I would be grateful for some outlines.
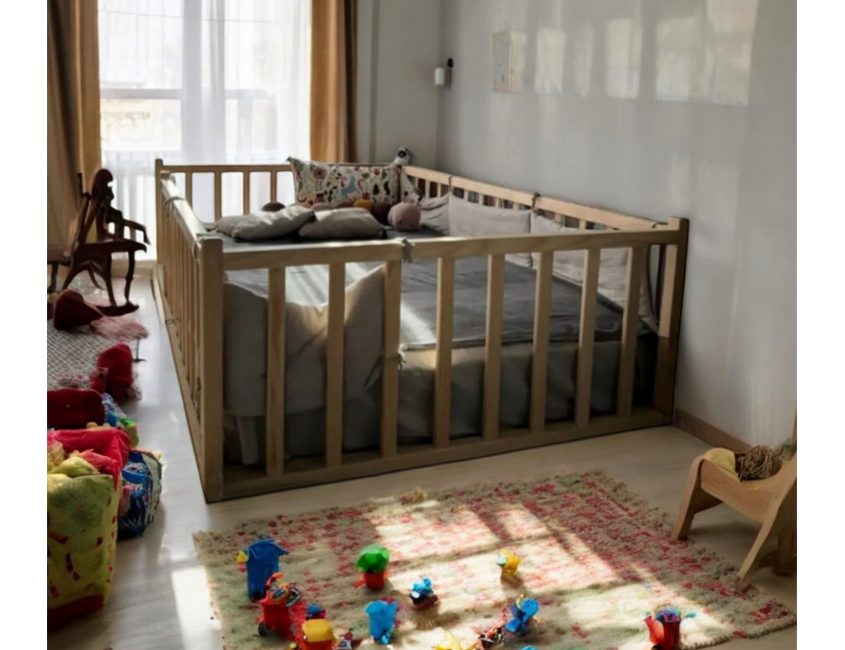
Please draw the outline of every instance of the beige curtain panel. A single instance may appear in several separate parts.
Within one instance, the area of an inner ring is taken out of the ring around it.
[[[48,136],[48,243],[63,244],[69,241],[69,228],[76,214],[79,198],[78,172],[83,172],[88,183],[101,164],[99,95],[98,9],[96,0],[48,0],[48,90],[47,94]]]
[[[312,0],[311,87],[311,121],[310,136],[311,158],[318,161],[335,162],[351,162],[357,160],[355,129],[355,94],[357,19],[357,0]]]

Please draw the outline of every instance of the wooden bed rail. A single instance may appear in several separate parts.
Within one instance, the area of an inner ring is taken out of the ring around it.
[[[242,164],[220,165],[168,165],[166,170],[173,176],[184,175],[184,197],[189,204],[193,204],[194,190],[194,174],[212,174],[213,180],[214,222],[222,218],[222,180],[224,174],[240,174],[242,178],[242,205],[244,214],[250,213],[251,183],[252,174],[270,174],[270,196],[265,202],[278,200],[279,174],[292,174],[292,167],[288,164]],[[165,168],[162,159],[155,159],[155,178],[158,179]]]
[[[414,168],[406,170],[429,197],[457,187],[483,203],[518,209],[525,204],[590,224],[602,224],[606,229],[563,234],[422,239],[313,244],[281,249],[269,246],[223,251],[222,240],[208,232],[173,177],[175,173],[227,172],[240,169],[247,175],[259,166],[181,166],[164,168],[158,161],[157,170],[161,189],[157,206],[159,240],[158,281],[205,496],[210,501],[469,458],[671,422],[688,232],[686,219],[671,219],[664,224]],[[223,467],[223,316],[224,272],[245,269],[268,270],[265,468],[261,470]],[[328,266],[325,410],[325,452],[322,460],[285,460],[286,377],[285,314],[287,268],[310,265]],[[347,453],[343,451],[346,264],[382,262],[384,291],[380,443],[377,452]],[[398,443],[401,293],[403,263],[436,259],[438,267],[431,444],[411,447]],[[479,437],[451,439],[453,331],[455,302],[455,266],[457,258],[486,256],[488,266],[486,325]],[[534,319],[527,429],[500,430],[505,255],[537,253]],[[546,422],[554,255],[563,251],[583,251],[585,259],[572,421]],[[596,415],[591,406],[600,251],[622,247],[629,251],[619,356],[615,415]],[[652,408],[633,407],[639,325],[639,302],[648,249],[656,245],[665,249],[656,373]],[[285,165],[261,167],[280,172],[290,169]]]
[[[160,171],[160,190],[157,203],[157,239],[158,251],[157,276],[174,358],[204,493],[209,501],[223,498],[223,448],[222,439],[223,417],[223,252],[221,240],[208,237],[206,228],[182,195],[182,191],[167,171]]]

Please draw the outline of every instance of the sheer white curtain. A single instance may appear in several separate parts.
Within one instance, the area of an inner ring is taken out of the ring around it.
[[[116,205],[127,217],[146,224],[152,239],[155,235],[155,209],[154,160],[160,157],[167,163],[208,163],[283,162],[288,156],[309,157],[311,0],[99,0],[102,163],[115,174]],[[223,214],[240,214],[243,210],[240,176],[223,176]],[[201,218],[211,220],[211,176],[197,175],[194,180],[194,207]],[[257,209],[269,192],[269,175],[252,175],[251,206]],[[280,182],[281,201],[292,201],[292,185]]]

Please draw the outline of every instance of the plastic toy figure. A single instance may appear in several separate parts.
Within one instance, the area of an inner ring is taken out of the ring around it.
[[[358,647],[362,643],[361,639],[356,639],[354,638],[352,630],[348,630],[340,639],[338,644],[335,650],[353,650]]]
[[[272,540],[260,540],[249,546],[246,552],[241,551],[238,556],[238,562],[246,564],[248,595],[251,601],[256,601],[264,597],[267,583],[273,575],[279,572],[279,558],[289,553]]]
[[[302,639],[300,644],[304,650],[332,650],[336,640],[333,629],[330,623],[324,619],[312,619],[304,622],[301,629],[302,633]]]
[[[519,581],[519,577],[517,573],[519,565],[521,561],[520,557],[508,550],[502,550],[498,559],[497,562],[501,569],[501,579],[513,582]]]
[[[512,634],[519,637],[524,636],[529,632],[533,618],[539,610],[539,605],[535,599],[520,596],[509,608],[512,619],[505,625],[505,629]]]
[[[412,605],[415,610],[422,611],[430,608],[438,604],[439,599],[433,590],[432,581],[428,578],[423,578],[422,582],[414,583],[410,595]]]
[[[294,586],[281,582],[283,573],[275,573],[268,580],[266,584],[266,592],[264,598],[258,601],[262,609],[262,615],[259,620],[258,627],[258,634],[263,637],[269,636],[270,632],[275,632],[285,638],[292,638],[291,628],[292,624],[289,608],[298,602],[302,596]]]
[[[362,550],[356,563],[356,568],[363,573],[364,582],[369,589],[374,590],[380,590],[384,588],[385,584],[385,579],[390,556],[388,549],[377,545],[370,545]]]
[[[366,607],[365,611],[369,618],[370,633],[377,644],[388,645],[396,625],[395,616],[398,608],[398,604],[391,600],[385,599],[372,602]]]
[[[694,617],[694,612],[684,615],[678,607],[665,606],[658,609],[644,620],[648,628],[651,645],[658,650],[674,650],[680,642],[680,626],[683,619]]]
[[[536,614],[539,610],[539,605],[535,599],[521,596],[503,612],[502,617],[486,631],[479,635],[476,646],[480,650],[489,650],[494,647],[505,643],[509,637],[522,637],[529,633]]]
[[[504,623],[500,621],[493,625],[485,632],[479,635],[476,647],[480,650],[488,650],[505,642]]]

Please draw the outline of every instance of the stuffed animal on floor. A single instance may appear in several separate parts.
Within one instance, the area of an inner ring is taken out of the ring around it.
[[[68,330],[87,325],[103,317],[103,313],[98,309],[85,301],[82,295],[75,291],[68,289],[59,293],[52,306],[53,326],[58,330]],[[48,316],[50,311],[48,306]]]
[[[119,343],[101,352],[97,359],[96,367],[90,378],[89,387],[101,394],[106,393],[110,394],[119,405],[129,397],[136,397],[136,393],[132,371],[133,357],[130,347],[124,343]]]
[[[47,390],[47,426],[57,429],[84,429],[88,422],[103,423],[105,417],[103,404],[101,395],[92,389],[67,388]]]

